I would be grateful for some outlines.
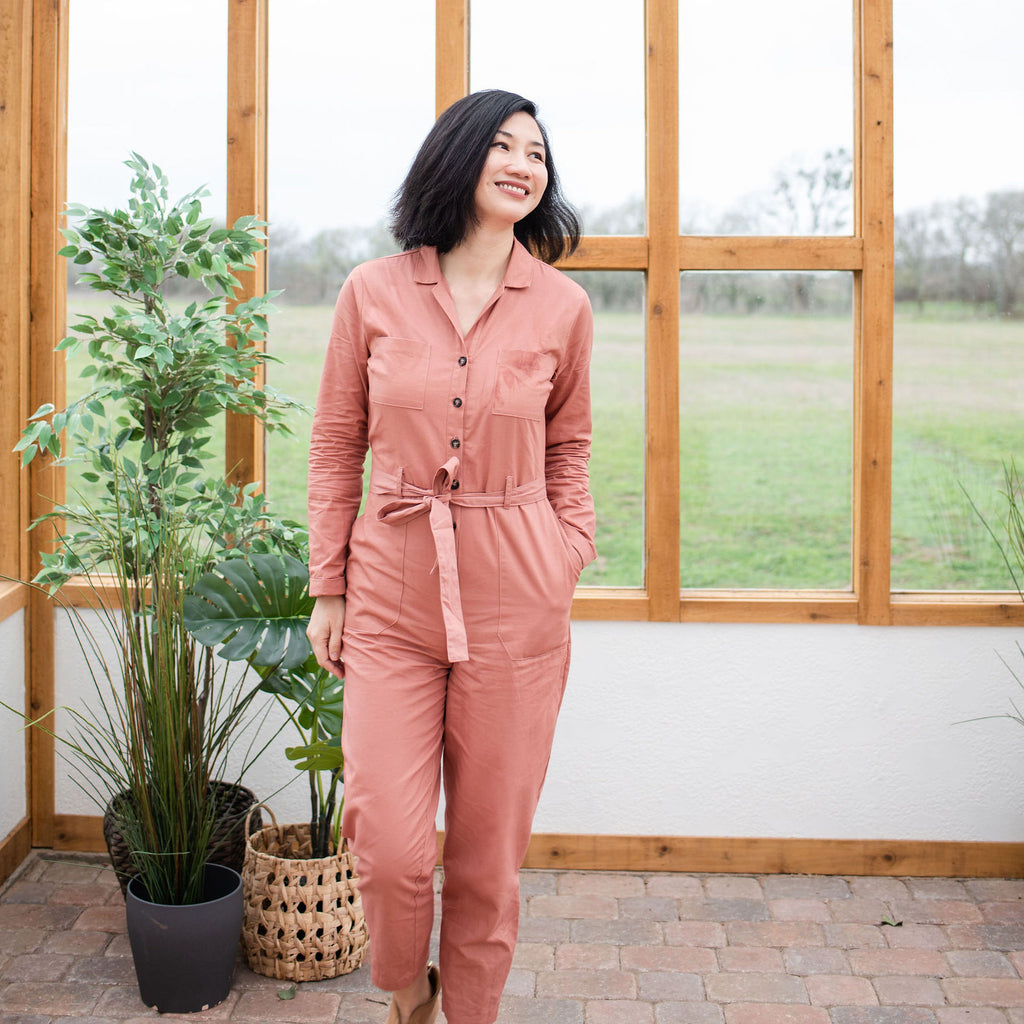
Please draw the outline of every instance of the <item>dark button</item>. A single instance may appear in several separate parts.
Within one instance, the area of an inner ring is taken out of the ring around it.
[[[456,397],[452,403],[456,408],[461,407],[463,403],[461,398]]]
[[[458,480],[454,480],[451,485],[451,489],[454,490],[458,489],[460,485],[460,483]]]
[[[465,366],[468,360],[466,356],[460,356],[458,360],[458,366]]]
[[[457,523],[456,525],[453,521],[453,530],[457,529]]]
[[[454,449],[458,449],[460,446],[460,440],[457,438],[453,438],[450,442],[450,446]]]

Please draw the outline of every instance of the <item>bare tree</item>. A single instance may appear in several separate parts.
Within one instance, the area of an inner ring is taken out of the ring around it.
[[[850,233],[852,223],[852,157],[844,147],[826,151],[816,164],[801,166],[793,163],[776,171],[773,192],[779,204],[775,215],[780,221],[785,233],[818,235]]]
[[[1009,316],[1015,312],[1021,277],[1024,272],[1024,191],[1003,191],[991,193],[987,196],[985,215],[982,221],[988,243],[996,294],[997,308],[1000,315]]]
[[[972,258],[976,265],[981,255],[982,237],[982,215],[978,201],[970,197],[963,197],[940,205],[939,212],[942,223],[940,228],[952,260],[953,293],[960,302],[978,301],[977,291],[972,285]]]
[[[921,209],[915,209],[897,217],[895,229],[896,287],[897,299],[908,299],[916,302],[919,312],[923,312],[925,299],[928,267],[933,257],[934,234],[933,221],[928,211]]]

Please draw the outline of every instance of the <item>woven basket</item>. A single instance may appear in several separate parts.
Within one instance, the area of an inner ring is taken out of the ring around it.
[[[258,830],[262,825],[262,819],[258,809],[250,822],[251,811],[258,802],[252,791],[238,784],[215,780],[211,783],[217,803],[217,817],[211,839],[208,862],[221,864],[241,873],[245,852],[245,837],[248,832]],[[118,802],[130,799],[127,791],[113,798],[107,806],[103,819],[103,832],[109,855],[123,895],[127,893],[128,882],[138,873],[132,862],[129,850],[118,824]]]
[[[243,942],[249,967],[262,976],[297,982],[318,981],[346,974],[361,966],[368,940],[352,857],[343,838],[340,853],[324,858],[308,859],[311,848],[309,824],[278,825],[271,810],[266,809],[273,823],[248,836],[242,873],[244,895]]]

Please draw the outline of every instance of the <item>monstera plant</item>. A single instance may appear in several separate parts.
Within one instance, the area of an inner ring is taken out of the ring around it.
[[[311,808],[310,831],[313,858],[325,857],[339,848],[341,800],[337,797],[344,763],[340,740],[343,708],[343,682],[318,665],[305,632],[314,601],[308,592],[308,569],[299,559],[285,554],[256,554],[222,561],[196,582],[184,605],[184,624],[196,642],[207,646],[220,645],[218,656],[229,661],[246,661],[261,677],[260,689],[276,699],[298,731],[302,742],[286,749],[286,755],[299,771],[307,773]]]

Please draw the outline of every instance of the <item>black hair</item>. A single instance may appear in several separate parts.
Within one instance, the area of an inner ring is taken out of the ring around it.
[[[435,245],[439,253],[446,253],[464,240],[475,221],[475,191],[496,132],[511,115],[523,111],[537,120],[535,103],[519,95],[501,90],[486,90],[470,94],[451,105],[440,116],[422,144],[392,204],[391,232],[406,251],[424,245]],[[576,210],[563,198],[545,127],[538,121],[546,153],[548,183],[538,206],[514,226],[515,236],[536,256],[549,264],[574,251],[579,243],[582,228]]]

